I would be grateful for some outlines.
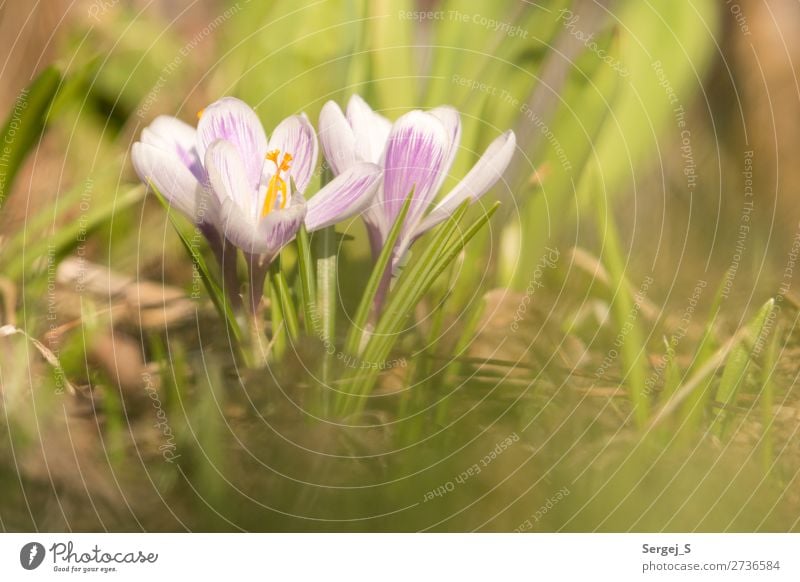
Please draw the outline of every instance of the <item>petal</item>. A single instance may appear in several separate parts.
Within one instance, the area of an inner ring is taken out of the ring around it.
[[[516,146],[516,140],[513,131],[509,130],[494,140],[471,170],[434,208],[429,215],[422,220],[413,233],[413,237],[417,237],[444,220],[454,212],[465,200],[470,199],[473,203],[484,194],[502,177],[514,153]]]
[[[271,261],[280,250],[293,239],[300,227],[305,217],[306,211],[306,204],[302,196],[295,195],[289,208],[272,212],[258,222],[253,221],[242,213],[240,208],[230,199],[225,201],[222,206],[221,230],[226,238],[234,245],[247,253],[259,255],[267,255],[267,261]]]
[[[436,193],[436,189],[441,182],[444,165],[449,151],[449,137],[443,125],[435,116],[419,111],[412,111],[402,116],[394,125],[387,143],[384,160],[384,179],[380,202],[382,206],[384,226],[392,224],[409,193],[414,189],[414,197],[405,223],[410,226],[403,230],[410,231],[425,211]]]
[[[152,184],[169,203],[195,223],[203,223],[204,217],[198,213],[198,200],[203,189],[197,180],[184,165],[180,163],[176,156],[152,145],[140,142],[135,142],[132,147],[131,157],[134,168],[141,180],[148,185]]]
[[[160,115],[153,120],[146,128],[151,135],[160,140],[167,143],[173,144],[186,151],[194,149],[197,141],[195,128],[177,118],[164,115]],[[144,138],[144,132],[143,130],[142,141],[149,143]],[[152,145],[159,145],[155,143]]]
[[[176,118],[162,115],[155,118],[151,124],[142,130],[141,139],[143,143],[158,147],[177,156],[180,160],[195,176],[201,182],[205,182],[205,173],[196,149],[197,133],[193,127]]]
[[[262,125],[254,110],[238,98],[226,97],[215,102],[204,110],[198,123],[197,134],[197,149],[200,159],[205,160],[207,149],[216,141],[221,139],[230,142],[237,148],[245,168],[247,181],[254,189],[260,180],[262,167],[267,150],[267,139]]]
[[[294,181],[298,192],[302,194],[308,186],[317,163],[318,151],[318,144],[313,127],[305,114],[289,116],[276,127],[269,141],[269,150],[278,150],[282,153],[288,153],[292,155],[290,174]]]
[[[436,190],[438,190],[450,172],[460,143],[461,133],[461,122],[459,113],[453,106],[440,106],[429,111],[428,113],[438,118],[445,128],[449,137],[449,150],[444,165],[439,184]]]
[[[377,185],[381,177],[381,168],[374,164],[361,162],[354,165],[329,183],[316,194],[308,203],[308,209],[305,221],[306,226],[309,231],[314,231],[337,223],[358,214],[371,205]]]
[[[334,101],[328,101],[321,110],[319,122],[319,135],[325,157],[334,174],[338,175],[353,165],[356,161],[356,141],[352,128],[339,107]]]
[[[357,157],[361,160],[375,163],[379,163],[384,151],[392,126],[391,122],[383,116],[373,111],[371,107],[359,96],[354,94],[349,100],[347,108],[347,118],[354,134]]]
[[[205,166],[211,186],[223,208],[229,199],[238,206],[244,216],[249,217],[254,224],[257,220],[255,205],[256,191],[248,184],[245,174],[245,165],[237,149],[231,142],[221,139],[210,145],[205,156]]]

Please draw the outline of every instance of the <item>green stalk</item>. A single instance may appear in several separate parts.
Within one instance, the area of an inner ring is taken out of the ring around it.
[[[598,228],[602,232],[606,266],[612,282],[612,289],[616,289],[612,304],[612,311],[617,329],[621,331],[630,323],[630,330],[626,336],[620,350],[623,369],[623,378],[628,387],[635,422],[638,428],[644,427],[650,415],[650,402],[646,387],[647,369],[645,340],[637,317],[630,321],[630,315],[634,309],[634,302],[628,290],[627,278],[625,274],[626,268],[615,224],[610,211],[603,214],[597,209]]]
[[[765,475],[770,472],[774,459],[774,445],[772,432],[774,419],[774,395],[775,391],[774,376],[778,360],[778,347],[779,339],[782,335],[780,325],[774,331],[765,355],[765,359],[761,371],[761,380],[762,388],[759,399],[763,432],[761,440],[761,456],[763,471]]]
[[[716,394],[715,400],[721,407],[718,411],[715,407],[713,416],[712,429],[720,438],[725,438],[729,431],[731,420],[733,416],[731,409],[735,404],[739,391],[746,382],[751,362],[757,343],[762,340],[764,332],[769,333],[769,329],[765,327],[774,306],[774,299],[769,299],[759,310],[754,318],[746,324],[747,333],[731,351],[726,361]]]
[[[414,308],[436,279],[456,257],[468,242],[488,221],[497,209],[498,202],[463,232],[463,236],[456,237],[460,222],[465,214],[469,204],[468,200],[440,227],[435,232],[435,236],[418,260],[402,274],[397,287],[390,296],[383,314],[364,353],[364,360],[368,362],[381,362],[385,360],[397,339],[400,329]],[[367,395],[374,382],[378,372],[370,367],[358,372],[353,380],[349,393],[361,396]],[[350,399],[355,403],[356,412],[364,409],[366,398]]]
[[[316,257],[316,277],[317,283],[315,304],[317,316],[314,321],[319,321],[319,327],[317,331],[323,341],[333,343],[335,339],[335,328],[337,277],[337,264],[335,227],[331,226],[320,230],[315,237]],[[323,358],[321,375],[323,383],[327,383],[330,377],[332,360],[327,352]]]
[[[270,267],[270,275],[268,278],[268,283],[270,298],[270,309],[272,336],[271,342],[272,346],[271,352],[277,360],[282,360],[286,350],[285,323],[282,305],[281,295],[277,279],[272,273],[272,267]],[[253,328],[260,333],[257,325],[259,318],[258,314],[254,312],[254,323]],[[255,350],[258,344],[253,346]]]
[[[299,323],[296,310],[287,281],[281,267],[280,254],[273,262],[270,267],[270,276],[273,280],[274,285],[279,297],[281,310],[290,339],[295,343],[299,336]]]
[[[345,350],[348,354],[353,355],[359,354],[366,325],[370,310],[373,305],[378,288],[384,275],[389,267],[389,263],[394,252],[395,245],[413,199],[414,190],[413,187],[398,215],[372,271],[353,320],[352,325],[346,339]]]
[[[315,287],[314,273],[309,236],[307,230],[303,224],[298,232],[297,239],[299,272],[299,276],[301,292],[301,299],[304,316],[304,328],[307,335],[311,335],[314,331],[314,303],[316,294]]]

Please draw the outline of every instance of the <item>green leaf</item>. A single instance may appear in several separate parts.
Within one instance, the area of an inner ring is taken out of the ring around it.
[[[718,347],[715,335],[715,330],[718,316],[720,312],[727,280],[731,273],[730,269],[722,279],[715,293],[706,321],[702,337],[695,352],[695,357],[686,375],[689,377],[698,371],[713,355]],[[706,406],[710,396],[714,378],[713,374],[704,379],[699,387],[691,393],[680,408],[679,419],[682,433],[691,436],[701,424]]]
[[[281,306],[281,310],[284,316],[289,337],[295,342],[299,336],[299,326],[296,309],[292,299],[290,290],[282,270],[280,256],[277,256],[270,267],[270,276],[274,279],[274,283]]]
[[[397,217],[380,254],[372,271],[359,304],[346,340],[345,351],[349,354],[356,355],[359,350],[370,309],[373,305],[377,291],[394,251],[396,241],[400,233],[414,195],[414,189],[412,188]]]
[[[314,320],[320,322],[319,336],[325,341],[335,342],[335,325],[337,289],[337,260],[335,238],[335,227],[331,226],[318,231],[314,238],[316,247],[316,279],[317,283],[315,308],[317,316]],[[330,370],[330,358],[326,355],[323,359],[322,376],[323,382],[327,382]]]
[[[301,291],[301,298],[304,314],[304,327],[307,334],[313,333],[314,319],[313,301],[316,295],[314,274],[311,251],[309,236],[304,224],[301,226],[296,239],[298,251],[299,276]]]
[[[11,190],[14,180],[22,164],[34,145],[38,142],[46,124],[46,116],[56,94],[61,80],[61,74],[53,67],[47,67],[37,77],[17,98],[0,136],[0,209]]]
[[[103,206],[77,220],[71,222],[60,227],[53,236],[38,239],[22,246],[19,254],[8,255],[11,260],[4,270],[5,275],[13,280],[23,276],[27,262],[50,253],[57,257],[62,257],[80,243],[86,239],[89,234],[116,214],[141,201],[146,190],[141,184],[117,197],[109,197]]]
[[[210,273],[202,254],[190,242],[183,233],[173,217],[170,206],[155,186],[151,182],[150,187],[166,210],[168,218],[202,281],[214,306],[221,318],[227,325],[233,335],[237,345],[241,348],[242,334],[234,313],[221,288],[214,280]]]
[[[632,406],[634,419],[638,427],[643,427],[649,418],[650,410],[650,401],[646,383],[648,365],[646,357],[646,341],[639,319],[639,309],[630,293],[626,273],[626,256],[622,251],[617,230],[610,212],[601,212],[601,205],[598,204],[596,214],[598,225],[603,237],[603,261],[606,265],[614,292],[614,297],[611,308],[617,330],[620,335],[625,328],[629,330],[624,336],[624,341],[620,349],[620,356],[623,369],[623,378],[628,387],[628,391]]]
[[[374,333],[364,351],[363,360],[369,363],[376,363],[385,361],[399,336],[405,321],[436,279],[456,257],[475,234],[487,223],[498,207],[497,203],[478,219],[458,237],[459,225],[467,210],[470,201],[465,201],[453,215],[442,225],[434,231],[434,236],[417,261],[401,274],[395,288],[390,295]],[[379,371],[379,366],[367,366],[357,371],[348,392],[361,398],[350,398],[344,408],[345,412],[362,410],[366,402],[365,396],[373,385]]]
[[[734,404],[740,388],[744,384],[752,355],[756,349],[760,350],[763,339],[762,333],[770,331],[764,327],[774,307],[774,299],[769,299],[760,309],[756,315],[747,325],[747,332],[732,349],[727,358],[716,394],[715,399],[721,406],[721,410],[714,409],[714,419],[713,428],[718,436],[723,437],[728,432],[731,416],[729,408]]]
[[[774,460],[774,437],[773,433],[774,415],[773,407],[774,403],[775,386],[774,377],[778,362],[778,346],[781,335],[781,330],[777,328],[774,332],[766,352],[761,372],[761,391],[759,397],[761,416],[761,422],[763,429],[760,446],[762,463],[764,474],[769,474]]]

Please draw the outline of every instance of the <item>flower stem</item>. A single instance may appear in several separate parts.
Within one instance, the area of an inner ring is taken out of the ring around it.
[[[322,340],[332,344],[335,340],[335,328],[337,277],[337,265],[335,227],[329,227],[319,231],[315,237],[317,259],[316,263],[317,273],[316,304],[320,325],[319,332]],[[328,382],[332,364],[330,356],[326,355],[323,359],[321,375],[324,383]]]
[[[278,295],[281,309],[289,336],[292,341],[296,341],[299,336],[299,323],[297,315],[297,311],[287,282],[282,270],[280,256],[278,256],[273,262],[270,267],[271,284],[274,285]]]
[[[263,296],[266,274],[269,266],[262,256],[247,254],[249,294],[248,301],[248,311],[250,327],[250,347],[253,363],[258,366],[266,365],[267,357],[267,352],[261,348],[264,337],[264,329],[262,316],[261,301]],[[272,312],[276,306],[273,300]],[[275,329],[275,324],[273,319],[273,329]]]

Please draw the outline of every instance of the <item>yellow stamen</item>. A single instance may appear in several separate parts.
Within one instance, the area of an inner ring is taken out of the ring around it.
[[[197,113],[197,120],[199,121],[204,113],[205,109],[206,108],[201,108]]]
[[[287,183],[281,176],[281,172],[288,172],[291,166],[292,155],[285,152],[279,164],[280,150],[272,150],[266,154],[266,159],[274,163],[276,167],[275,173],[270,179],[268,185],[261,216],[262,218],[268,215],[274,207],[278,196],[280,196],[280,209],[284,208],[288,200]]]

